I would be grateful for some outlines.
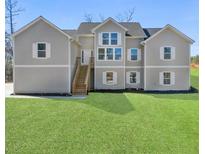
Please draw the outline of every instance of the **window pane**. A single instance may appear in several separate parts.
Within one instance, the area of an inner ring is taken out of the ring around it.
[[[130,72],[130,83],[136,83],[136,72]]]
[[[113,48],[107,48],[107,60],[113,60]]]
[[[108,45],[109,44],[109,40],[103,40],[103,45]]]
[[[115,48],[115,60],[121,60],[121,48]]]
[[[169,72],[165,72],[164,74],[164,78],[170,78],[170,76],[171,76]]]
[[[170,79],[164,79],[164,84],[170,84]]]
[[[171,47],[164,47],[164,59],[171,59]]]
[[[131,49],[131,60],[137,60],[137,49],[135,48],[133,49]]]
[[[46,50],[46,44],[44,43],[38,43],[38,50]]]
[[[100,60],[104,60],[105,58],[105,49],[103,48],[99,48],[98,51],[98,59]]]
[[[106,81],[109,82],[113,82],[113,72],[107,72],[106,75]]]
[[[117,33],[111,33],[111,45],[117,45]]]
[[[46,57],[46,52],[44,51],[38,51],[38,57]]]
[[[164,53],[171,53],[171,47],[164,47]]]
[[[164,54],[164,59],[171,59],[171,54]]]
[[[108,45],[109,43],[109,33],[103,33],[102,35],[103,39],[102,37],[103,41],[103,45]]]

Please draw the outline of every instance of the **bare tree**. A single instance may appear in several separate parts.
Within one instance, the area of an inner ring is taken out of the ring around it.
[[[92,14],[85,13],[84,18],[86,22],[93,22],[93,18]]]
[[[7,24],[8,24],[10,29],[10,33],[5,32],[5,72],[6,82],[10,82],[14,79],[12,79],[13,75],[13,63],[12,65],[13,59],[13,51],[12,38],[11,36],[14,32],[14,27],[15,23],[14,21],[15,17],[19,15],[24,9],[18,7],[18,1],[16,0],[6,0],[5,8],[6,10],[6,16],[5,16]]]
[[[129,9],[122,14],[121,13],[116,16],[116,19],[120,22],[131,22],[133,19],[135,12],[135,8],[130,8],[132,9]]]
[[[10,34],[6,32],[5,35],[5,80],[6,82],[10,82],[12,81],[13,73],[13,68],[12,61],[13,57],[12,42],[11,36]]]
[[[130,8],[132,9],[128,9],[125,13],[125,18],[126,22],[130,22],[134,19],[133,18],[135,12],[135,8]]]
[[[25,9],[23,9],[19,7],[18,6],[18,1],[16,0],[6,0],[6,6],[5,4],[6,8],[6,19],[8,22],[10,29],[10,34],[13,34],[14,30],[14,24],[15,26],[14,20],[15,16],[20,15],[18,14],[24,10]]]

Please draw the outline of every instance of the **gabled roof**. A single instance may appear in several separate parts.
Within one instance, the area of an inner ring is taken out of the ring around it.
[[[92,34],[91,30],[95,27],[101,23],[99,22],[83,22],[79,25],[78,29],[78,33],[79,35],[86,34]]]
[[[167,24],[167,25],[163,27],[163,28],[156,32],[147,39],[141,43],[143,44],[151,40],[156,36],[162,32],[163,31],[167,29],[170,29],[177,34],[192,44],[193,42],[194,44],[194,40],[193,40],[189,37],[174,27],[169,24]]]
[[[61,33],[69,38],[71,38],[71,36],[65,32],[63,31],[55,25],[43,17],[41,16],[39,16],[39,17],[35,19],[28,24],[23,27],[14,33],[13,36],[14,37],[18,35],[30,27],[36,23],[41,20],[43,21],[53,28],[57,30]]]
[[[141,26],[138,22],[119,22],[120,25],[124,26],[127,30],[126,35],[128,36],[143,37],[147,37],[144,32]],[[101,22],[82,22],[79,27],[78,30],[78,35],[85,35],[90,34],[88,35],[92,34],[92,29],[101,24]]]
[[[92,33],[94,33],[96,29],[100,28],[102,26],[108,22],[110,21],[114,23],[126,31],[128,31],[128,29],[123,26],[117,22],[117,21],[110,17],[108,18],[100,24],[95,27],[92,29]]]

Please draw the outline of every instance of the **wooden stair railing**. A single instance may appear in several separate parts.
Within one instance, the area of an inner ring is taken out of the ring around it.
[[[79,58],[81,57],[77,57],[77,62],[77,66],[74,78],[72,85],[72,94],[75,95],[84,95],[88,94],[88,92],[90,89],[90,78],[91,62],[91,57],[89,60],[89,64],[87,65],[81,65],[79,60],[78,59]]]

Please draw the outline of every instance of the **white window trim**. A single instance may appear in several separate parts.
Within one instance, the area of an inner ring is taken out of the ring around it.
[[[141,60],[142,59],[138,57],[141,56],[141,52],[140,54],[138,53],[142,51],[140,50],[142,49],[136,48],[130,48],[128,49],[129,53],[128,51],[127,53],[129,57],[128,59],[127,57],[127,61],[132,62],[137,62]],[[137,60],[131,60],[131,50],[133,49],[137,49]]]
[[[36,52],[35,54],[37,55],[32,57],[36,59],[43,59],[41,60],[48,59],[51,57],[47,55],[50,53],[47,53],[51,51],[48,51],[48,44],[51,44],[47,42],[35,42],[35,47],[36,45],[35,49],[36,50],[32,52]],[[46,45],[46,49],[45,52],[46,56],[44,57],[38,57],[38,44],[45,44]],[[33,54],[34,54],[35,53],[33,53]]]
[[[174,46],[166,45],[165,46],[161,46],[160,49],[160,59],[164,61],[171,61],[175,60],[175,47]],[[164,48],[167,47],[171,48],[171,59],[164,59]],[[161,54],[162,54],[162,55],[161,56]]]
[[[128,71],[128,72],[126,72],[129,75],[129,78],[128,78],[128,76],[126,76],[126,81],[127,81],[127,84],[130,84],[130,85],[137,85],[137,84],[140,84],[140,72],[139,71]],[[136,83],[130,83],[130,74],[131,72],[135,72],[136,73]],[[138,76],[139,75],[139,76]],[[127,79],[128,78],[128,79]],[[129,79],[129,80],[128,79]]]
[[[105,84],[105,85],[116,85],[117,84],[117,72],[114,71],[105,71],[105,72],[103,72],[103,74],[102,74],[102,80],[104,85]],[[107,77],[107,73],[109,73],[112,72],[113,73],[113,81],[112,82],[110,82],[109,83],[107,82],[107,78],[106,78]],[[105,73],[105,76],[104,76],[104,73]],[[105,82],[104,82],[105,79]],[[115,74],[116,74],[116,75]],[[104,78],[105,77],[105,78]]]
[[[175,74],[175,72],[169,71],[163,71],[161,72],[159,72],[159,76],[160,76],[160,73],[162,73],[163,77],[162,80],[163,80],[161,85],[164,86],[169,86],[167,87],[175,85],[175,78],[174,76],[174,79],[172,77],[173,73],[175,77]],[[170,73],[170,84],[164,84],[164,73]],[[174,80],[174,84],[173,85],[173,80]],[[160,78],[161,77],[159,77],[159,78]]]
[[[123,60],[123,48],[121,47],[98,47],[97,50],[97,59],[96,57],[97,61],[121,61]],[[113,50],[113,59],[112,60],[108,60],[107,57],[107,48],[112,48]],[[115,48],[120,48],[121,50],[121,59],[120,60],[116,60],[115,57]],[[99,48],[104,48],[105,52],[105,58],[102,60],[103,59],[99,59],[99,55],[98,50],[99,52]]]
[[[101,41],[100,45],[103,46],[107,46],[105,47],[109,46],[113,46],[111,47],[115,46],[119,46],[121,44],[118,42],[122,42],[119,40],[119,37],[120,33],[118,32],[102,32],[98,34],[101,34],[100,38],[101,36]],[[111,42],[111,33],[117,33],[117,44],[112,45]],[[103,44],[103,33],[108,33],[109,37],[108,35],[108,41],[109,39],[108,44]]]

